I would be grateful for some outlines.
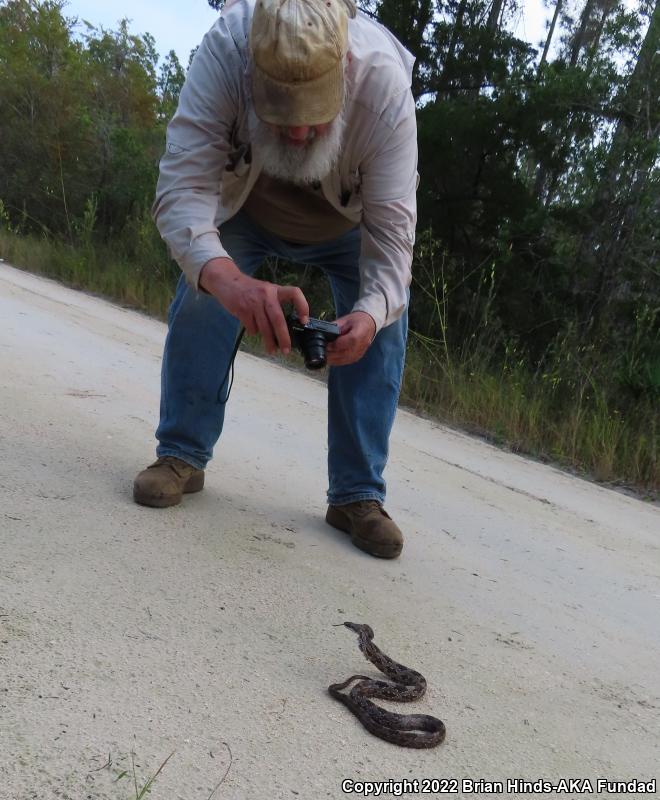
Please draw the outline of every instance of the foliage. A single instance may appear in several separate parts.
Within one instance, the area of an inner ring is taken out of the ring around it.
[[[120,231],[135,208],[151,200],[165,125],[157,120],[161,99],[156,93],[155,67],[157,60],[152,38],[129,35],[126,19],[115,33],[89,27],[80,41],[73,36],[74,21],[63,16],[63,0],[13,0],[0,4],[0,105],[10,113],[0,114],[0,139],[3,143],[3,156],[0,165],[0,184],[5,205],[13,217],[25,212],[28,229],[73,239],[75,220],[83,215],[89,197],[94,196],[98,205],[98,224],[106,236]],[[170,95],[164,101],[170,110]]]

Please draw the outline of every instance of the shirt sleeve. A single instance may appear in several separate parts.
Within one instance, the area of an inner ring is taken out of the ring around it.
[[[238,92],[235,80],[230,75],[240,75],[240,57],[225,43],[229,35],[220,22],[204,38],[194,58],[181,91],[177,110],[167,128],[166,149],[162,158],[152,214],[161,235],[167,244],[172,257],[178,262],[190,284],[197,288],[200,271],[208,260],[229,255],[221,245],[215,221],[220,197],[221,181],[230,148],[232,126],[237,117]]]
[[[372,152],[361,165],[362,219],[361,225],[362,237],[360,264],[361,285],[359,298],[352,310],[369,312],[375,322],[377,331],[399,319],[407,306],[416,226],[417,152],[417,135],[414,102],[409,92],[404,105],[406,112],[394,128],[387,128],[387,133],[371,148]]]

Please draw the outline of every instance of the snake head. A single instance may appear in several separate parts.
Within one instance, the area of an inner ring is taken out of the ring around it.
[[[374,634],[373,630],[369,625],[365,624],[361,624],[350,622],[344,622],[344,625],[355,632],[360,636],[365,635],[368,639],[372,640],[374,638]]]

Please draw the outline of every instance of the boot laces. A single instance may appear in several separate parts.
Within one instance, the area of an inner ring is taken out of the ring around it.
[[[378,510],[379,512],[384,513],[384,511],[381,505],[378,501],[371,499],[373,500],[369,500],[357,501],[355,504],[355,512],[360,516],[365,516],[374,510]]]
[[[183,478],[181,463],[185,463],[173,456],[162,456],[153,464],[148,468],[154,468],[163,465],[165,465],[171,469],[179,478]]]

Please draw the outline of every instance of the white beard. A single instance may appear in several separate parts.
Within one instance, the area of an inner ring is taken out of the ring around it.
[[[341,151],[345,122],[345,114],[343,108],[340,113],[330,124],[324,134],[312,138],[304,145],[290,145],[281,134],[257,118],[252,133],[252,144],[255,151],[259,152],[263,167],[263,171],[271,177],[298,185],[309,185],[319,181],[331,172],[337,165]]]

